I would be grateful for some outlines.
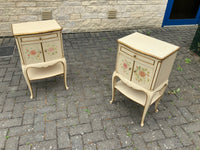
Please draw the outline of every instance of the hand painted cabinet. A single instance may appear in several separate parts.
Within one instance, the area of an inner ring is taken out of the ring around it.
[[[145,125],[144,124],[144,119],[148,109],[151,104],[155,103],[155,107],[156,111],[158,111],[157,107],[160,100],[168,84],[168,80],[176,55],[176,53],[179,47],[159,40],[136,32],[132,34],[122,38],[118,40],[118,51],[116,64],[116,68],[113,74],[112,81],[112,100],[109,102],[112,103],[114,99],[115,89],[119,90],[122,93],[132,100],[144,106],[144,110],[141,122],[141,126]],[[117,76],[120,80],[118,81],[116,80]]]
[[[61,34],[62,29],[55,20],[49,20],[47,21],[42,21],[30,22],[14,24],[12,26],[13,34],[15,37],[19,52],[20,56],[23,74],[27,83],[28,86],[31,94],[31,98],[33,98],[32,87],[31,89],[30,81],[33,80],[41,79],[50,77],[62,74],[64,74],[64,80],[66,89],[68,89],[67,85],[66,76],[66,61],[64,56],[62,40],[62,32]]]

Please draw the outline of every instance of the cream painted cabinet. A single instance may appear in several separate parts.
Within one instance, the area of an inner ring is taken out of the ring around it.
[[[50,20],[46,21],[39,21],[22,23],[14,24],[12,26],[13,34],[15,37],[19,52],[20,56],[23,74],[27,83],[28,86],[31,94],[31,98],[33,98],[33,95],[31,86],[30,81],[33,80],[41,79],[50,77],[62,74],[64,74],[64,80],[66,89],[68,89],[66,81],[66,61],[64,56],[62,38],[62,29],[55,20]]]
[[[155,103],[155,107],[156,111],[158,111],[157,107],[161,97],[163,94],[168,83],[168,79],[176,56],[176,53],[179,47],[156,39],[136,32],[132,34],[122,38],[118,40],[118,51],[116,63],[116,68],[113,74],[112,81],[112,97],[111,104],[114,99],[115,89],[119,90],[122,93],[132,100],[144,106],[144,110],[142,118],[141,125],[142,127],[144,124],[144,119],[148,109],[151,104]],[[117,76],[119,79],[118,81],[116,80]]]

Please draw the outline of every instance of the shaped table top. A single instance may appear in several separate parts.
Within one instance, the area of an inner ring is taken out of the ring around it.
[[[26,22],[22,23],[12,24],[13,35],[26,35],[31,34],[44,33],[54,31],[60,30],[62,29],[60,25],[54,20],[45,20],[47,21],[42,21]]]
[[[118,39],[118,42],[124,45],[125,45],[130,48],[142,53],[159,59],[163,59],[175,52],[180,48],[180,47],[154,38],[137,32],[134,33],[129,35],[122,38]]]

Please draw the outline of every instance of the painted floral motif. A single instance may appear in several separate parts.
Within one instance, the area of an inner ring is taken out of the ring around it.
[[[36,55],[37,54],[36,50],[31,50],[30,53],[30,55]]]
[[[124,68],[127,69],[128,68],[127,63],[123,63]]]
[[[131,61],[126,60],[128,59],[122,59],[121,64],[120,62],[120,66],[124,74],[129,75],[132,67],[131,64],[132,64]]]
[[[25,55],[29,56],[26,58],[33,60],[41,60],[40,55],[40,50],[36,50],[31,47],[30,49],[26,49],[25,51]]]
[[[136,66],[136,69],[134,73],[135,77],[135,79],[136,81],[145,83],[146,81],[149,82],[150,82],[150,73],[147,68],[144,68],[140,66]]]
[[[45,50],[46,54],[47,54],[51,56],[57,54],[58,53],[57,48],[57,46],[53,44],[53,45],[48,44],[46,48],[46,52]]]
[[[51,47],[47,50],[50,52],[54,51],[55,49]]]

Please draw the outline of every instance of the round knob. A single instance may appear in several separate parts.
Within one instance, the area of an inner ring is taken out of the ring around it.
[[[132,56],[136,58],[136,55]]]

